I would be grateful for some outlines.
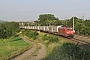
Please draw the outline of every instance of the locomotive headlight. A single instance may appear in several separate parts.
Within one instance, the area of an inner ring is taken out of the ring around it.
[[[67,33],[69,33],[68,31]]]

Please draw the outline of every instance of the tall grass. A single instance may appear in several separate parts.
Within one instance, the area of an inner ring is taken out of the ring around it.
[[[8,39],[1,39],[0,42],[0,60],[5,60],[9,58],[14,56],[15,55],[19,54],[26,50],[30,45],[30,43],[27,43],[20,38],[18,37],[12,37]]]

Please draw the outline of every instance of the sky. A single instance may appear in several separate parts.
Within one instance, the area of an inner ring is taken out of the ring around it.
[[[33,21],[38,20],[39,16],[39,15],[44,14],[53,14],[54,16],[59,18],[60,19],[68,19],[74,16],[79,17],[77,18],[90,19],[90,0],[0,0],[0,20],[11,21]]]

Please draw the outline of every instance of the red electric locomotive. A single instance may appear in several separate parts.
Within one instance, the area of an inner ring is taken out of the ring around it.
[[[66,36],[64,37],[69,37],[73,38],[74,36],[74,31],[72,27],[59,27],[58,30],[58,34],[61,35]]]

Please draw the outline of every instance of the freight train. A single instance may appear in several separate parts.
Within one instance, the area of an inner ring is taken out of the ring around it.
[[[27,29],[36,30],[50,33],[60,35],[65,37],[69,37],[73,38],[74,36],[75,30],[74,32],[73,27],[68,27],[64,26],[60,25],[62,26],[20,26],[20,28]]]

